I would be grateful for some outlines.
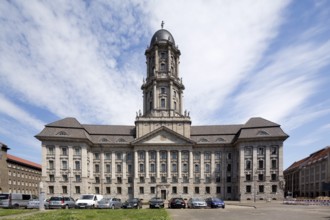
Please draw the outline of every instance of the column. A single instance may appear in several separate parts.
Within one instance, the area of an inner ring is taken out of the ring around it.
[[[122,157],[123,161],[122,166],[122,172],[123,180],[126,180],[127,178],[127,173],[126,166],[127,168],[126,161],[126,153],[124,150]]]
[[[135,149],[134,152],[134,178],[138,178],[138,153]]]
[[[202,150],[200,157],[200,178],[202,181],[205,177],[204,176],[204,168],[205,170],[204,164],[205,166],[204,161],[204,153]]]
[[[113,150],[111,153],[111,175],[112,181],[113,183],[116,177],[115,174],[116,173],[115,164],[115,153]]]
[[[160,178],[160,154],[158,149],[156,152],[156,178]]]
[[[170,150],[168,150],[167,153],[167,178],[171,178],[171,161],[170,154]]]
[[[104,187],[104,169],[105,171],[104,164],[104,154],[103,149],[101,149],[100,156],[100,167],[99,165],[100,171],[100,193],[103,194],[104,194],[103,185]]]
[[[156,108],[157,104],[156,106],[157,100],[157,92],[156,83],[154,80],[153,85],[153,110],[156,109]]]
[[[143,114],[145,115],[147,111],[147,105],[148,107],[147,102],[147,94],[144,90],[143,95]]]
[[[191,149],[189,152],[189,178],[193,178],[193,153]]]
[[[264,180],[269,181],[270,179],[270,166],[271,168],[270,161],[271,163],[270,158],[270,146],[266,146],[266,147],[265,151],[266,149],[265,155],[266,153],[265,158],[265,170],[266,168],[265,172],[266,170],[265,177],[266,179]]]
[[[149,156],[148,151],[146,151],[145,156],[145,172],[146,172],[145,176],[148,180],[149,176]]]
[[[178,153],[178,177],[179,179],[182,178],[182,168],[181,165],[182,167],[181,154],[181,150],[179,150]]]
[[[168,66],[167,64],[167,70],[170,71],[171,69],[171,48],[169,45],[168,50],[168,57],[167,62]],[[173,75],[172,71],[171,74],[172,75]]]
[[[173,110],[172,112],[173,106],[172,108],[173,99],[172,101],[173,93],[173,83],[171,80],[169,90],[169,98],[168,102],[169,104],[170,116],[173,116]]]
[[[159,70],[159,59],[158,52],[158,48],[156,45],[155,50],[155,69],[157,73]]]
[[[210,167],[211,175],[211,179],[214,179],[215,175],[214,177],[215,169],[215,158],[214,151],[211,151],[211,163]]]
[[[179,102],[180,102],[178,106],[179,109],[180,107],[179,112],[182,116],[183,108],[183,92],[182,91],[178,91],[179,95]]]

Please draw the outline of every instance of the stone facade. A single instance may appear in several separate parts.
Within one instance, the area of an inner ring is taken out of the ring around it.
[[[237,200],[272,199],[283,199],[283,142],[288,137],[277,124],[261,118],[252,118],[244,124],[224,125],[191,126],[191,120],[189,112],[183,110],[183,94],[184,86],[180,77],[179,66],[181,53],[175,43],[173,36],[164,28],[155,33],[145,53],[147,62],[147,76],[141,87],[143,94],[143,111],[137,112],[134,126],[94,125],[81,124],[76,118],[66,118],[49,124],[36,136],[42,143],[42,164],[43,168],[42,179],[48,196],[55,194],[67,194],[76,198],[82,193],[98,193],[122,198],[137,197],[147,200],[155,196],[160,196],[166,200],[174,196],[181,196],[187,198],[194,196],[205,197],[215,196],[225,199]]]
[[[0,182],[0,193],[3,192],[9,192],[8,175],[7,157],[7,152],[9,148],[4,144],[0,142],[0,171],[1,175]]]

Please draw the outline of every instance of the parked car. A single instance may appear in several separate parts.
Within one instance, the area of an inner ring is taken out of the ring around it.
[[[187,203],[188,208],[206,208],[207,206],[207,204],[204,199],[200,198],[190,198]]]
[[[59,208],[63,208],[67,209],[70,208],[74,208],[75,206],[75,200],[73,198],[65,196],[54,196],[49,199],[49,209]]]
[[[31,199],[33,200],[29,200],[27,207],[29,209],[39,209],[40,207],[39,208],[40,204],[40,200],[38,199]],[[49,199],[45,199],[44,201],[44,205],[45,209],[48,209],[49,204],[48,200],[49,202]]]
[[[117,198],[105,198],[101,199],[98,203],[98,208],[102,208],[100,209],[106,208],[110,208],[114,209],[117,208],[121,208],[122,206],[122,204],[121,199]]]
[[[134,199],[129,199],[122,204],[122,208],[135,208],[139,209],[142,208],[142,201],[138,198],[132,198]]]
[[[168,208],[186,208],[186,204],[183,198],[173,198],[171,199],[170,199],[168,204]]]
[[[98,206],[98,202],[102,200],[103,198],[103,196],[102,195],[92,194],[83,194],[85,195],[81,195],[79,199],[76,202],[75,207],[78,208],[96,208]]]
[[[213,208],[225,208],[225,202],[222,200],[218,198],[207,198],[206,201],[208,207]]]
[[[29,200],[38,198],[35,195],[18,193],[1,193],[0,196],[0,207],[3,208],[18,208],[22,207],[26,208],[28,204]]]
[[[164,200],[160,198],[155,197],[153,198],[149,201],[149,208],[164,208]]]

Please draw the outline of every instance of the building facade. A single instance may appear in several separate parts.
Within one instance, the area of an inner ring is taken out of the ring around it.
[[[160,29],[153,36],[149,46],[145,52],[147,66],[145,79],[141,87],[143,94],[143,110],[136,113],[135,126],[96,125],[81,124],[76,118],[66,118],[49,124],[35,137],[42,142],[42,178],[47,196],[55,194],[66,194],[76,197],[84,193],[98,193],[106,195],[114,195],[123,199],[131,197],[137,197],[147,200],[156,195],[166,199],[176,196],[181,196],[186,198],[194,196],[205,197],[216,196],[224,199],[239,200],[282,199],[284,182],[283,173],[283,143],[288,136],[281,130],[280,125],[261,118],[252,118],[244,124],[192,126],[189,112],[185,111],[183,107],[183,92],[185,88],[182,81],[179,68],[181,52],[175,44],[174,38],[170,32],[164,29]]]
[[[4,144],[0,143],[1,148],[0,161],[1,178],[0,179],[0,192],[5,193],[25,193],[35,195],[39,195],[39,184],[41,180],[41,165],[15,156],[7,153],[8,147]]]
[[[307,157],[301,160],[294,163],[284,171],[284,175],[286,184],[285,189],[285,193],[287,196],[298,197],[309,197],[307,198],[326,197],[324,196],[330,197],[330,147],[327,147],[311,154]]]

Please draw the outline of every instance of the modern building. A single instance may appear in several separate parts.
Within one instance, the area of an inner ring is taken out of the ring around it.
[[[141,87],[143,95],[143,111],[138,112],[135,119],[135,125],[99,125],[81,124],[76,118],[66,118],[46,125],[44,129],[35,137],[42,142],[42,178],[47,196],[58,194],[68,194],[76,198],[83,193],[98,193],[106,195],[114,195],[123,199],[130,197],[137,197],[147,200],[156,195],[166,199],[176,196],[187,198],[193,196],[205,197],[216,196],[224,199],[241,200],[282,199],[284,183],[283,172],[283,143],[288,137],[277,124],[262,118],[251,118],[244,124],[192,126],[190,114],[183,108],[183,95],[184,87],[179,68],[181,52],[176,45],[172,33],[162,28],[153,35],[149,46],[145,52],[147,66],[146,77]]]
[[[298,197],[306,197],[313,198],[321,196],[330,196],[330,146],[327,147],[311,154],[307,157],[299,161],[295,162],[289,167],[284,171],[285,183],[286,181],[285,189],[285,193],[287,196]]]
[[[36,195],[40,194],[39,193],[39,184],[41,180],[41,165],[15,156],[13,155],[7,154],[8,147],[4,144],[0,143],[1,148],[0,157],[0,168],[1,172],[0,185],[0,192],[25,193]]]

